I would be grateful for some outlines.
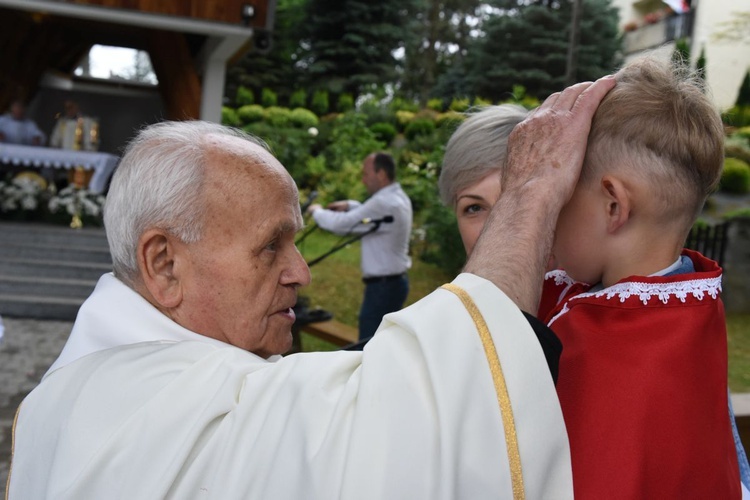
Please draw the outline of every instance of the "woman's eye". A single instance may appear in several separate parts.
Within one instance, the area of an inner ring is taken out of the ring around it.
[[[477,213],[481,211],[482,209],[481,205],[477,204],[472,204],[465,207],[464,206],[463,212],[464,214],[468,214],[469,215]]]

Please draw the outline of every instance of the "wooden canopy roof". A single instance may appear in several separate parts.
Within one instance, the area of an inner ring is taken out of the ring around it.
[[[276,0],[0,0],[0,109],[6,109],[10,101],[17,98],[28,99],[33,97],[44,74],[49,72],[71,78],[76,67],[94,44],[110,45],[144,50],[149,53],[169,119],[201,118],[219,121],[226,63],[254,47],[261,49],[268,44]]]

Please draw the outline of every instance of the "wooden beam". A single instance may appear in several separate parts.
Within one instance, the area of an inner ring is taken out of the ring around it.
[[[149,40],[149,53],[153,67],[159,83],[159,87],[165,106],[168,120],[177,120],[196,119],[200,118],[201,84],[199,76],[194,66],[194,62],[184,35],[171,32],[155,32],[150,33]]]

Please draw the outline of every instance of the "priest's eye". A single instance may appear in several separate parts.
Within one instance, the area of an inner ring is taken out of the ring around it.
[[[271,251],[275,251],[278,249],[279,241],[278,239],[274,239],[274,240],[270,242],[266,245],[265,249]]]

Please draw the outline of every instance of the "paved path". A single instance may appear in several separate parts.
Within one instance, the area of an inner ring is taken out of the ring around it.
[[[12,424],[18,404],[37,384],[48,368],[58,356],[72,328],[72,322],[58,321],[22,319],[3,317],[2,321],[5,328],[5,334],[0,347],[0,486],[4,492],[10,461]]]

